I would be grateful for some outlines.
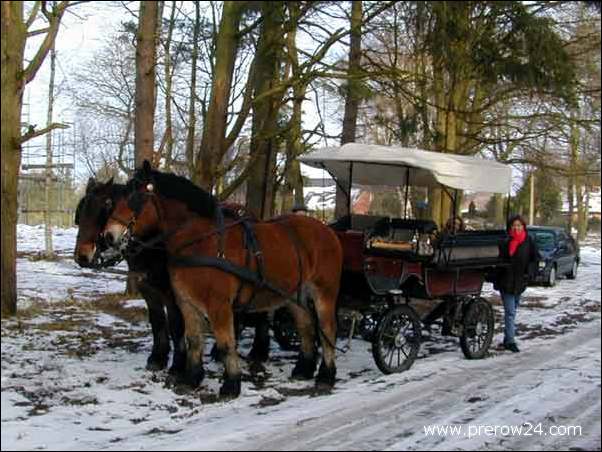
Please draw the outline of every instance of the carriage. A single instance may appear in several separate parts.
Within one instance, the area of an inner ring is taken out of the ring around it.
[[[357,332],[372,342],[372,354],[379,369],[386,374],[408,370],[419,353],[422,326],[442,317],[442,334],[459,337],[460,346],[467,359],[476,359],[485,357],[492,341],[494,328],[494,315],[491,306],[481,295],[483,283],[493,275],[497,268],[508,264],[499,254],[500,245],[507,237],[505,230],[457,231],[453,225],[451,230],[440,231],[432,220],[411,218],[408,206],[410,187],[441,188],[451,199],[452,212],[456,212],[458,190],[498,193],[508,193],[511,181],[511,169],[499,163],[472,157],[436,153],[412,149],[350,143],[337,148],[325,148],[300,157],[302,163],[327,171],[348,197],[348,213],[330,225],[340,240],[344,253],[343,271],[338,304],[339,322],[347,324],[350,338]],[[402,195],[404,199],[403,219],[380,215],[356,215],[351,212],[352,184],[403,187]],[[432,307],[429,314],[421,319],[413,305],[418,300],[427,300]],[[286,333],[277,330],[276,337],[287,337]]]
[[[338,148],[320,150],[302,157],[301,162],[327,170],[348,195],[348,214],[328,227],[314,219],[290,214],[260,223],[237,215],[227,217],[215,198],[183,177],[154,170],[146,160],[125,187],[113,186],[111,181],[97,189],[88,189],[78,209],[81,222],[74,256],[80,264],[91,265],[95,260],[99,236],[110,246],[124,251],[131,263],[147,251],[159,250],[165,254],[152,261],[165,265],[157,272],[167,283],[163,295],[171,300],[176,296],[177,308],[168,317],[174,324],[176,351],[172,368],[175,381],[196,388],[204,376],[202,353],[205,317],[209,319],[218,349],[224,357],[225,372],[220,394],[228,398],[240,395],[241,374],[234,332],[234,313],[270,311],[284,305],[293,316],[301,338],[301,352],[292,373],[292,378],[313,379],[318,359],[315,344],[319,339],[323,354],[315,385],[333,387],[336,373],[335,356],[336,310],[359,320],[359,331],[373,342],[372,352],[379,368],[386,373],[408,370],[417,356],[421,338],[421,324],[443,317],[443,333],[459,337],[462,350],[468,358],[484,357],[493,337],[493,311],[480,294],[485,278],[505,263],[499,253],[501,242],[506,239],[505,231],[460,232],[455,229],[440,231],[431,220],[411,218],[408,206],[410,186],[441,187],[452,199],[452,211],[456,212],[457,190],[508,192],[511,176],[510,168],[491,161],[408,149],[350,144]],[[364,185],[376,184],[404,187],[404,216],[351,215],[352,182]],[[162,349],[160,368],[165,366],[169,348],[157,332],[148,365],[155,368],[155,346]],[[420,299],[432,302],[434,308],[427,317],[420,320],[411,301]],[[146,271],[146,278],[153,284],[153,272]]]

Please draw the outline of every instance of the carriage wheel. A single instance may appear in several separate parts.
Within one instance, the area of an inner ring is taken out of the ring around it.
[[[301,342],[293,316],[287,309],[281,308],[275,312],[272,324],[274,334],[274,338],[282,350],[287,351],[295,351],[299,350]]]
[[[465,311],[463,321],[463,332],[460,338],[460,342],[461,348],[466,358],[471,359],[480,359],[485,357],[493,338],[494,328],[494,315],[493,310],[489,303],[481,297],[470,301]]]
[[[417,356],[420,345],[420,321],[418,316],[412,308],[406,305],[400,305],[394,307],[386,312],[381,319],[377,327],[372,344],[372,354],[379,369],[386,374],[402,372],[410,368]]]

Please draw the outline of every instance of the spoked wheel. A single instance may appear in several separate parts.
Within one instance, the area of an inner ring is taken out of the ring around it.
[[[410,368],[417,356],[420,345],[420,321],[418,315],[410,306],[400,305],[394,307],[386,312],[381,319],[375,333],[372,344],[372,354],[379,369],[386,374],[402,372]]]
[[[295,323],[293,316],[287,309],[281,308],[276,311],[273,318],[272,327],[274,334],[274,338],[282,350],[287,351],[294,351],[299,350],[301,342]]]
[[[494,328],[494,315],[493,310],[487,301],[481,298],[477,298],[470,302],[466,308],[463,319],[463,332],[460,338],[460,342],[461,348],[466,358],[471,359],[481,359],[486,355],[493,338]]]

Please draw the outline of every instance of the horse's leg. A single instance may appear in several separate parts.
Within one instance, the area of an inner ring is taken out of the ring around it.
[[[178,377],[176,381],[194,388],[198,387],[204,377],[203,359],[204,345],[204,325],[205,321],[202,315],[196,307],[189,302],[178,299],[178,303],[184,320],[185,329],[186,353],[186,372]]]
[[[219,354],[223,359],[225,370],[223,383],[220,389],[220,396],[228,398],[239,397],[241,389],[241,374],[239,358],[236,346],[236,338],[234,324],[234,316],[231,307],[229,303],[218,300],[213,304],[212,309],[208,309],[207,315],[212,326]]]
[[[169,370],[169,374],[180,374],[186,371],[186,343],[184,335],[184,320],[180,309],[176,303],[173,293],[170,288],[169,288],[165,294],[165,302],[168,318],[170,335],[174,346],[174,352],[172,364]]]
[[[319,333],[323,354],[322,360],[316,380],[316,385],[323,385],[329,387],[334,386],[336,374],[335,355],[336,333],[336,290],[331,289],[328,285],[322,285],[313,289],[315,302],[314,304],[321,331]]]
[[[260,312],[252,314],[255,325],[255,335],[252,348],[248,356],[251,361],[258,362],[264,362],[268,360],[270,343],[269,326],[268,314],[264,312]]]
[[[138,285],[139,290],[147,304],[149,319],[153,335],[153,346],[151,354],[147,360],[146,368],[150,370],[159,370],[164,369],[167,365],[170,347],[169,338],[169,334],[163,306],[162,294],[157,288],[150,284],[143,278]]]
[[[287,306],[294,317],[296,326],[301,339],[301,348],[297,362],[292,372],[292,378],[299,379],[309,379],[313,378],[316,367],[317,361],[315,342],[315,330],[311,314],[306,308],[293,303],[288,303]]]

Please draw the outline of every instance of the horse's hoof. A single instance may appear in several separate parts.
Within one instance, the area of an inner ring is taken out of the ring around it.
[[[170,387],[187,387],[193,390],[199,387],[205,376],[204,369],[201,365],[189,371],[183,370],[175,370],[172,374],[170,368],[170,373],[166,380],[166,385]]]
[[[305,358],[301,356],[298,360],[292,372],[291,376],[293,379],[308,380],[313,378],[316,366],[316,362],[314,358]]]
[[[318,374],[316,378],[316,387],[325,389],[334,387],[336,378],[336,366],[328,367],[323,363],[322,363],[319,370]]]
[[[146,369],[150,371],[159,371],[165,369],[167,366],[168,360],[168,356],[160,357],[156,355],[151,354],[151,355],[147,360]]]
[[[241,381],[240,377],[236,378],[226,378],[220,390],[220,398],[236,398],[240,395],[241,389]]]

